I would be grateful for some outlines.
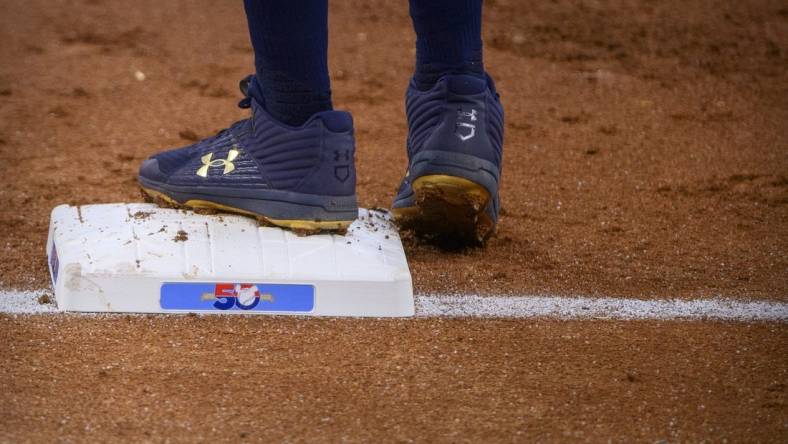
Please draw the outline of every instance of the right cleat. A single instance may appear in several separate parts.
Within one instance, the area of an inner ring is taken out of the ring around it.
[[[420,237],[445,245],[481,244],[495,231],[499,209],[498,191],[501,171],[503,132],[503,110],[492,80],[489,76],[483,78],[467,75],[446,75],[431,90],[419,91],[412,82],[405,99],[409,126],[408,143],[409,166],[394,202],[392,212],[402,228],[412,230]]]
[[[202,212],[212,211],[237,213],[257,218],[261,223],[292,229],[299,233],[309,234],[323,231],[344,232],[358,215],[355,187],[356,177],[354,161],[355,146],[352,117],[345,111],[325,111],[316,114],[298,128],[279,123],[249,93],[249,88],[257,88],[254,77],[250,76],[242,82],[241,88],[246,97],[238,104],[243,108],[251,108],[251,117],[236,123],[216,135],[186,147],[153,155],[141,165],[138,180],[146,199],[166,207],[193,209]]]

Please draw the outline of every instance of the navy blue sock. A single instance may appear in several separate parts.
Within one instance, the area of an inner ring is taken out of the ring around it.
[[[252,89],[252,94],[262,94],[256,98],[272,116],[284,123],[296,126],[302,124],[315,113],[332,109],[330,85],[327,63],[328,30],[327,25],[327,0],[244,0],[245,7],[255,59],[256,77],[260,90]]]
[[[410,12],[417,38],[416,44],[417,52],[414,78],[419,89],[424,90],[431,88],[440,77],[446,74],[470,74],[482,77],[484,73],[482,53],[481,26],[482,0],[409,0]]]

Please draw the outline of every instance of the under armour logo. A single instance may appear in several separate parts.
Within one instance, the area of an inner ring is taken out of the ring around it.
[[[458,109],[457,112],[457,120],[455,128],[455,134],[459,137],[461,141],[465,141],[475,136],[475,131],[476,125],[472,123],[468,123],[468,121],[473,122],[477,121],[477,112],[474,108],[469,112]]]
[[[341,151],[339,150],[334,150],[334,161],[339,162],[337,161],[343,160],[347,161],[351,160],[350,151],[349,149],[346,149]]]
[[[336,179],[342,183],[344,183],[350,176],[350,165],[346,164],[342,164],[334,166],[334,174]],[[343,150],[334,150],[334,162],[340,162],[342,161],[347,162],[352,161],[351,153],[351,149],[345,149]]]
[[[458,109],[458,118],[466,118],[470,120],[471,121],[476,121],[477,119],[476,114],[477,116],[477,112],[474,108],[469,112],[462,111],[462,109]]]
[[[201,157],[203,165],[196,171],[196,175],[203,177],[207,177],[208,173],[210,167],[218,167],[223,166],[223,176],[233,171],[235,167],[233,160],[237,158],[240,153],[237,149],[232,149],[228,151],[226,159],[213,159],[213,153],[209,153]]]

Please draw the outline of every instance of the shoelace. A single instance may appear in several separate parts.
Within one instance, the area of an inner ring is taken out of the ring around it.
[[[247,109],[251,108],[252,97],[249,94],[249,85],[254,75],[249,75],[241,80],[239,86],[241,91],[244,96],[238,103],[238,107],[242,109]],[[221,130],[216,133],[212,138],[217,138],[241,125],[246,123],[250,118],[246,118],[235,122],[228,127]]]
[[[239,88],[244,96],[244,98],[239,101],[238,106],[243,109],[251,108],[251,97],[249,93],[249,89],[250,83],[254,76],[253,75],[249,75],[241,80],[239,84]]]

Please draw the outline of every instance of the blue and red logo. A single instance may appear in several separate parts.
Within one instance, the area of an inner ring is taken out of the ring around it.
[[[232,283],[193,283],[164,283],[161,288],[160,295],[160,305],[163,310],[194,311],[236,310],[245,311],[296,312],[310,312],[314,307],[314,289],[313,285],[292,284]]]
[[[261,300],[272,303],[274,302],[274,296],[270,293],[261,293],[258,286],[254,284],[229,284],[223,283],[215,285],[214,293],[206,293],[202,295],[202,299],[214,301],[213,306],[218,309],[225,310],[236,307],[242,310],[249,310],[253,309],[259,304]]]

